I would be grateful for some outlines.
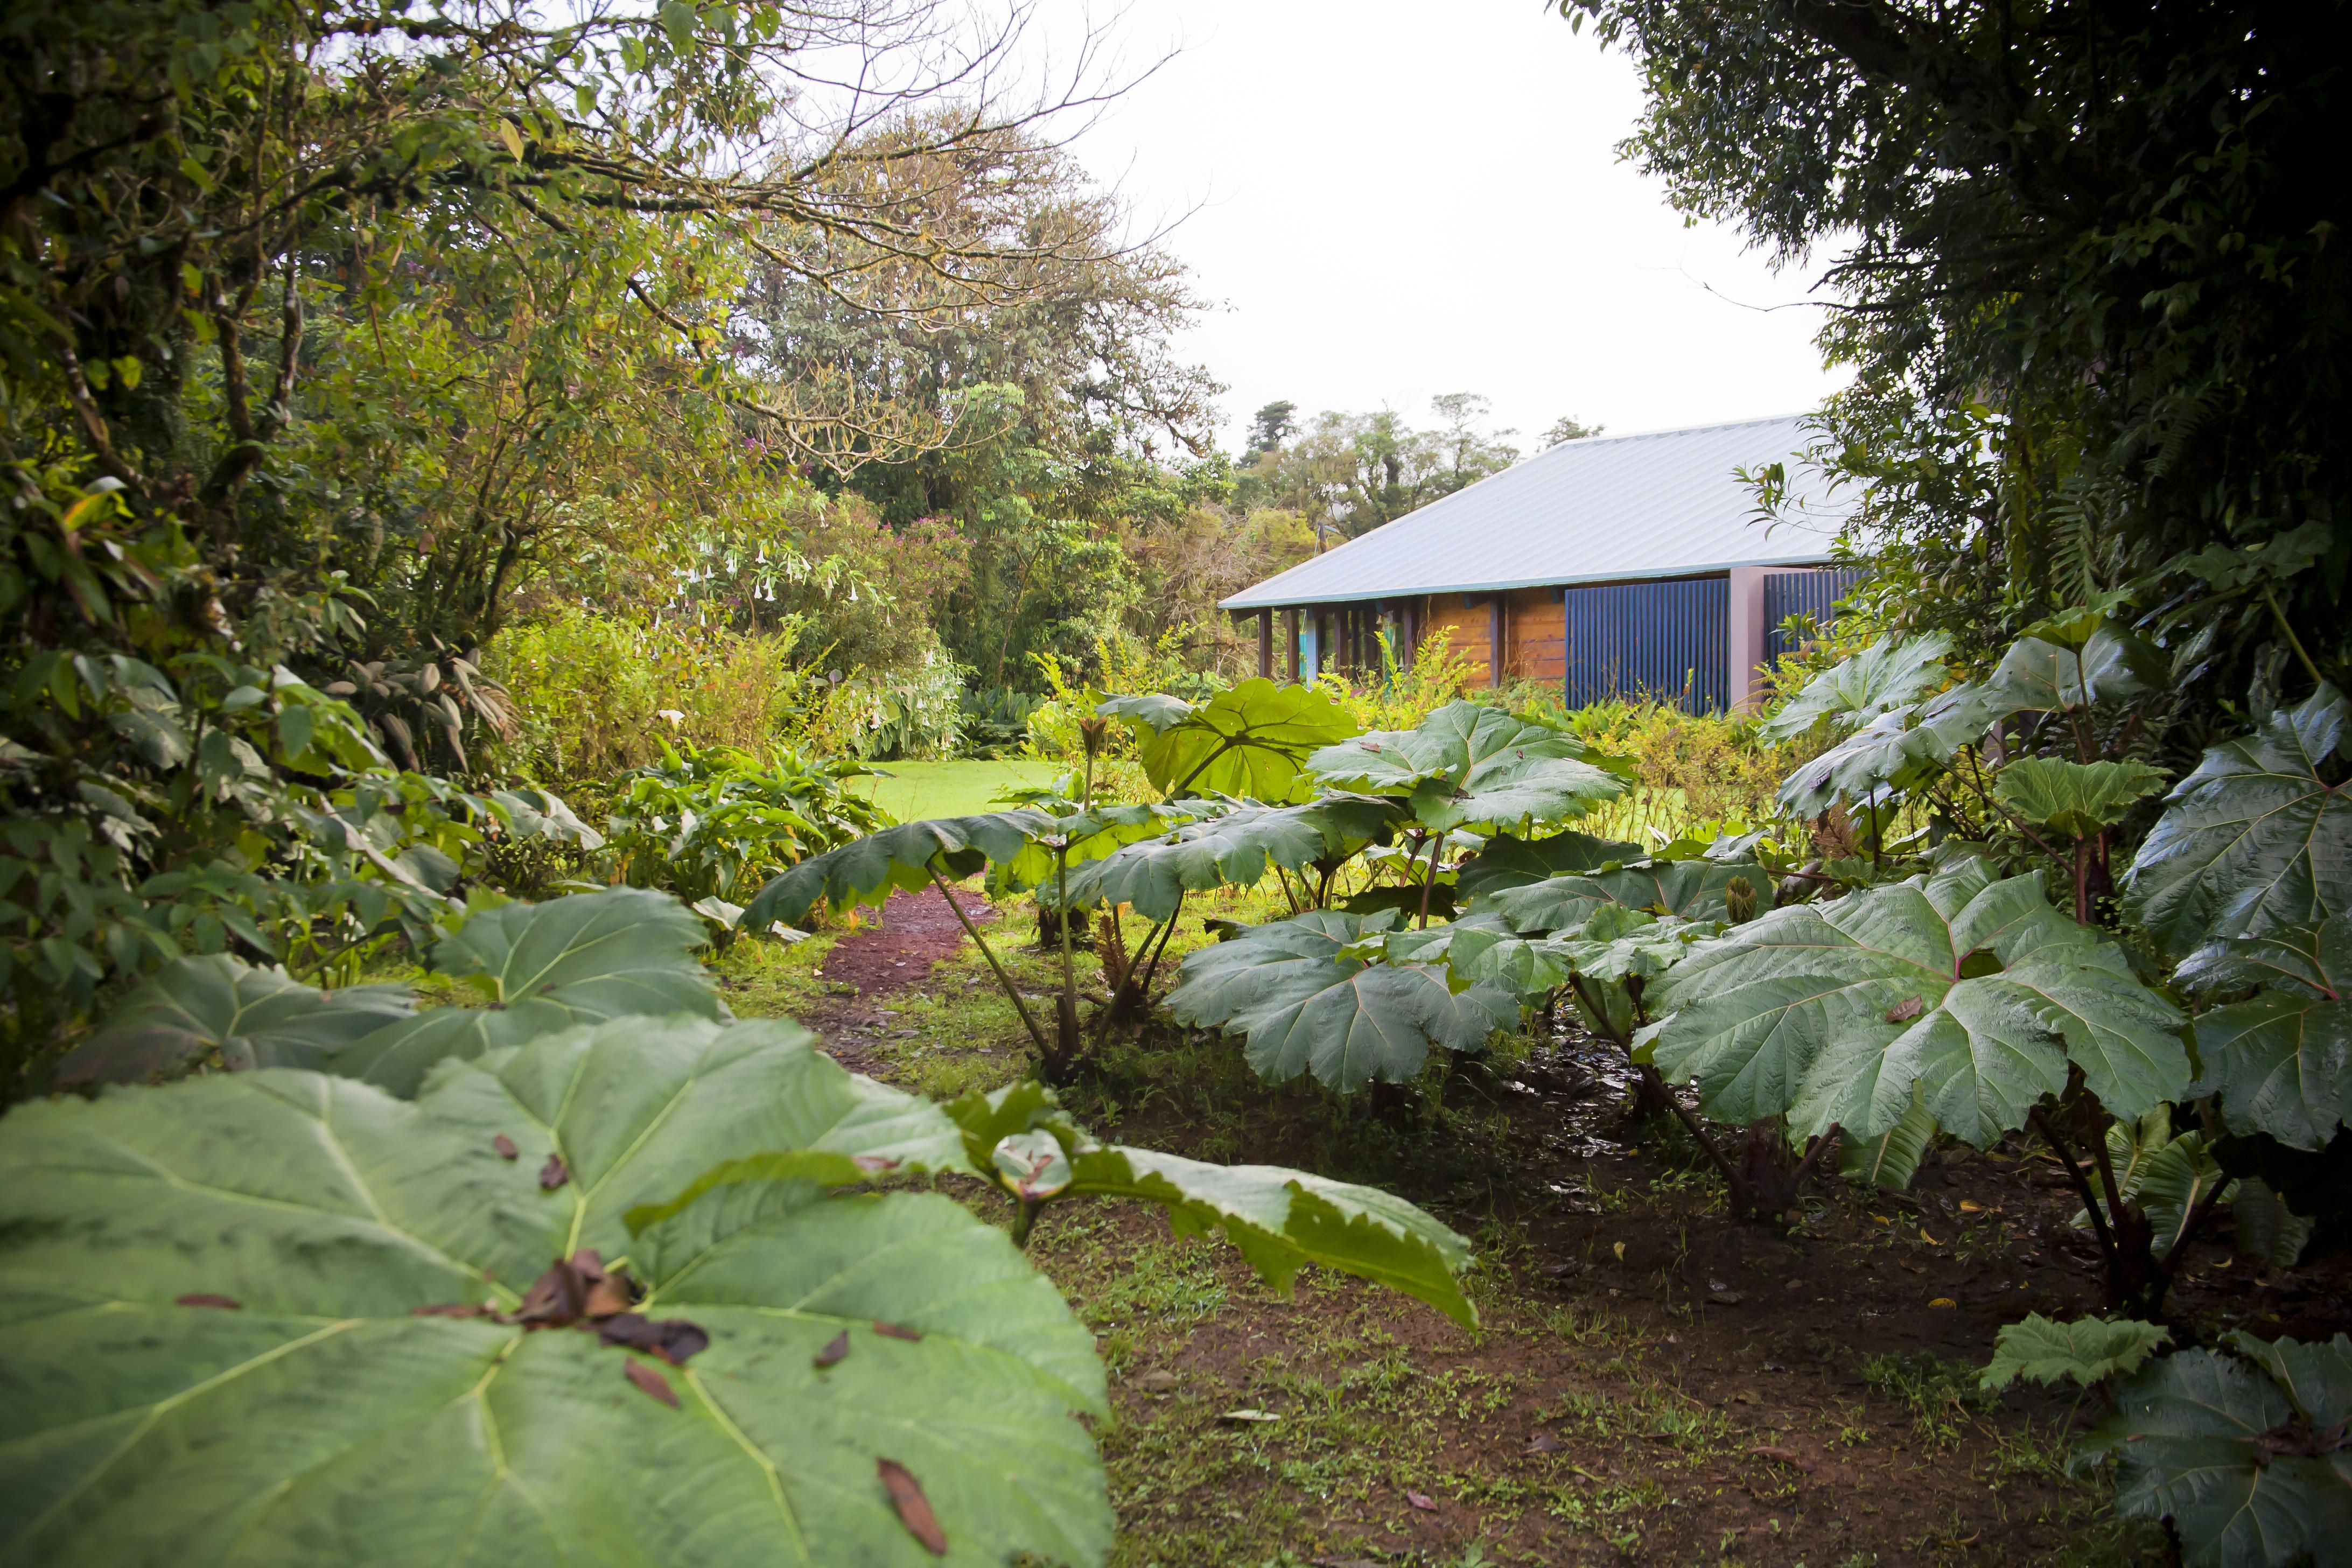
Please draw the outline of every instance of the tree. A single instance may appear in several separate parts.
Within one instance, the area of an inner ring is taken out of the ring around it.
[[[1285,400],[1265,404],[1255,414],[1248,445],[1241,460],[1245,464],[1262,454],[1277,450],[1285,439],[1296,432],[1296,403]]]
[[[1857,376],[1823,417],[1823,456],[1867,488],[1861,525],[1881,548],[1890,614],[1958,635],[1964,654],[1983,656],[2044,613],[2128,592],[2177,651],[2206,709],[2293,664],[2305,682],[2345,678],[2352,630],[2336,608],[2352,547],[2340,516],[2352,477],[2341,363],[2347,291],[2345,186],[2330,161],[2343,91],[2333,41],[2346,22],[2342,3],[2093,4],[2090,0],[1562,0],[1562,13],[1634,51],[1646,76],[1649,105],[1631,148],[1688,213],[1738,223],[1785,262],[1835,246],[1826,279],[1836,306],[1822,342]]]
[[[1595,437],[1603,433],[1605,426],[1599,424],[1587,424],[1572,416],[1563,416],[1548,427],[1541,439],[1542,450],[1566,442]]]
[[[1504,439],[1515,432],[1482,429],[1490,404],[1478,394],[1458,393],[1433,398],[1433,407],[1444,423],[1433,431],[1415,431],[1393,410],[1358,416],[1328,411],[1287,446],[1264,446],[1246,456],[1235,484],[1234,503],[1243,511],[1269,508],[1297,513],[1308,521],[1320,549],[1334,541],[1354,538],[1511,465],[1519,453]]]

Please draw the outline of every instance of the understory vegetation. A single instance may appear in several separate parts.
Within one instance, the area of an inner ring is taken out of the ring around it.
[[[1439,397],[1433,425],[1268,404],[1241,454],[1213,451],[1215,381],[1171,346],[1202,307],[1181,264],[1075,161],[1066,129],[1119,84],[1088,73],[1016,90],[1029,47],[927,0],[524,7],[488,0],[99,0],[0,20],[0,1167],[6,1561],[1241,1563],[2036,1562],[2330,1564],[2352,1538],[2352,826],[2339,181],[2326,164],[2340,8],[1561,1],[1561,17],[1638,61],[1647,107],[1626,150],[1675,199],[1794,259],[1831,247],[1824,351],[1853,380],[1815,418],[1814,461],[1860,498],[1839,552],[1859,579],[1832,626],[1796,625],[1755,711],[1700,714],[1643,693],[1570,711],[1548,685],[1483,685],[1441,637],[1300,684],[1262,679],[1221,597],[1515,462],[1477,397]],[[1749,475],[1767,517],[1799,488],[1778,468]]]

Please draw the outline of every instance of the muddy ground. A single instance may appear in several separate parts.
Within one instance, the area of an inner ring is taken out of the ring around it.
[[[2064,1393],[1979,1394],[1975,1381],[1999,1328],[2032,1311],[2069,1317],[2099,1310],[2098,1279],[2068,1222],[2079,1204],[2053,1158],[2020,1142],[1982,1153],[1948,1143],[1900,1194],[1818,1179],[1790,1225],[1738,1222],[1681,1129],[1625,1119],[1622,1059],[1566,1028],[1434,1074],[1420,1094],[1338,1101],[1310,1084],[1264,1087],[1237,1067],[1237,1046],[1163,1027],[1113,1052],[1067,1099],[1100,1133],[1200,1157],[1293,1164],[1400,1191],[1475,1238],[1480,1328],[1467,1331],[1406,1297],[1310,1270],[1287,1301],[1261,1287],[1230,1247],[1174,1244],[1156,1214],[1111,1206],[1054,1210],[1031,1247],[1099,1335],[1118,1413],[1103,1435],[1126,1564],[1744,1563],[1850,1568],[1915,1563],[2137,1563],[2169,1560],[2161,1532],[2113,1519],[2103,1481],[2067,1474],[2066,1438],[2099,1412]],[[790,1005],[851,1067],[929,1090],[1011,1079],[1026,1064],[1020,1029],[937,891],[902,895],[831,942]],[[2273,1277],[2232,1252],[2227,1223],[2200,1246],[2171,1304],[2179,1332],[2210,1338],[2230,1326],[2323,1338],[2352,1324],[2352,1246],[2323,1230],[2300,1269]],[[1000,921],[968,892],[965,908],[1028,991],[1044,993],[1057,957],[1019,948],[1034,931],[1025,905]]]

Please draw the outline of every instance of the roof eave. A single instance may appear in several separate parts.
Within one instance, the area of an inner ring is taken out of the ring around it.
[[[1832,563],[1834,555],[1825,552],[1814,555],[1767,557],[1684,566],[1635,574],[1622,572],[1501,581],[1415,585],[1368,592],[1297,595],[1263,595],[1247,591],[1218,602],[1221,609],[1234,611],[1378,601],[1394,598],[1464,594],[1489,594],[1534,588],[1575,586],[1608,583],[1652,582],[1709,575],[1748,567],[1785,567],[1801,569]]]

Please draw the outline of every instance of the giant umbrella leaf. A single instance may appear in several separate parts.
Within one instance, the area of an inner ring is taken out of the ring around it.
[[[2352,1341],[2339,1333],[2331,1342],[2302,1344],[2287,1337],[2267,1343],[2238,1331],[2222,1337],[2235,1355],[2195,1348],[2151,1362],[2116,1389],[2116,1409],[2083,1446],[2085,1457],[2117,1460],[2116,1510],[2126,1517],[2168,1520],[2179,1534],[2184,1568],[2286,1568],[2295,1563],[2341,1564],[2352,1534],[2352,1449],[2342,1443],[2346,1421],[2352,1418]]]
[[[1432,1045],[1456,1051],[1478,1050],[1491,1034],[1517,1021],[1517,1001],[1499,986],[1485,983],[1454,994],[1443,966],[1376,964],[1341,951],[1390,926],[1393,910],[1370,917],[1318,911],[1250,929],[1185,958],[1182,981],[1168,1000],[1177,1022],[1245,1036],[1245,1058],[1261,1077],[1278,1082],[1308,1071],[1330,1088],[1348,1093],[1376,1079],[1402,1082],[1418,1073]]]
[[[1294,872],[1317,860],[1341,857],[1387,834],[1402,813],[1395,804],[1381,798],[1328,795],[1305,805],[1287,806],[1242,805],[1207,820],[1181,824],[1165,837],[1138,841],[1070,872],[1067,899],[1072,907],[1126,903],[1154,922],[1172,918],[1182,895],[1226,886],[1255,886],[1272,866]]]
[[[2041,1098],[2064,1089],[2070,1061],[2113,1113],[2128,1119],[2185,1093],[2190,1076],[2179,1011],[2139,983],[2114,944],[2049,907],[2036,875],[2001,879],[1985,861],[1971,858],[1941,872],[1854,894],[1827,906],[1802,905],[1776,910],[1699,948],[1657,984],[1648,1001],[1666,1019],[1643,1051],[1669,1080],[1696,1079],[1704,1110],[1719,1120],[1744,1122],[1786,1113],[1808,1133],[1839,1125],[1857,1139],[1874,1139],[1897,1125],[1917,1102],[1947,1131],[1981,1147],[2019,1126]]]
[[[2332,687],[2323,685],[2295,709],[2277,712],[2253,734],[2207,750],[2198,767],[2169,793],[2162,816],[2140,847],[2124,886],[2124,914],[2149,930],[2169,952],[2183,955],[2214,938],[2260,935],[2291,927],[2316,925],[2344,910],[2352,881],[2352,798],[2322,770],[2338,753],[2352,708]]]
[[[436,1008],[385,1026],[350,1044],[320,1051],[303,1064],[371,1082],[404,1096],[415,1093],[431,1065],[449,1057],[471,1057],[563,1027],[634,1015],[687,1014],[722,1022],[730,1016],[695,952],[707,938],[698,918],[669,894],[634,889],[617,889],[531,904],[511,904],[478,912],[432,949],[432,966],[474,992],[488,1006]]]
[[[1769,909],[1775,896],[1772,878],[1759,867],[1696,860],[1644,863],[1581,875],[1570,874],[1484,893],[1476,907],[1492,911],[1517,931],[1549,932],[1578,926],[1603,905],[1613,904],[1694,920],[1727,920],[1729,891],[1736,883],[1746,886],[1758,909]]]
[[[1256,678],[1243,681],[1197,706],[1164,693],[1110,699],[1097,704],[1097,713],[1122,720],[1136,735],[1146,773],[1154,785],[1170,795],[1210,792],[1274,803],[1291,801],[1302,785],[1301,763],[1312,751],[1356,733],[1359,726],[1329,695],[1319,689]]]
[[[912,1171],[961,1163],[961,1138],[936,1107],[847,1075],[789,1025],[630,1020],[445,1067],[414,1103],[343,1079],[281,1069],[16,1108],[0,1125],[0,1279],[16,1310],[0,1358],[7,1560],[70,1568],[213,1563],[667,1563],[670,1568],[931,1563],[885,1480],[907,1483],[936,1518],[949,1563],[997,1564],[1021,1553],[1083,1564],[1104,1560],[1113,1527],[1091,1438],[1072,1415],[1108,1414],[1090,1335],[1000,1234],[944,1196],[901,1192],[824,1200],[811,1183],[716,1191],[632,1244],[622,1212],[681,1186],[716,1155],[800,1147]],[[545,1284],[586,1250],[627,1266],[648,1292],[629,1313],[592,1320]]]
[[[765,931],[772,921],[798,925],[816,908],[883,903],[893,890],[919,890],[930,885],[935,866],[951,880],[967,878],[988,865],[1010,863],[1038,834],[1051,831],[1056,818],[1041,809],[1024,808],[962,817],[924,820],[899,825],[798,863],[764,884],[738,921],[744,930]]]
[[[2233,1134],[2263,1132],[2297,1150],[2318,1151],[2352,1115],[2352,915],[2336,915],[2320,927],[2216,942],[2192,954],[2175,973],[2175,984],[2186,991],[2230,991],[2258,984],[2264,988],[2248,999],[2214,1008],[2197,1018],[2196,1036],[2203,1074],[2191,1093],[2219,1093],[2223,1121]]]
[[[1783,707],[1759,725],[1759,733],[1769,741],[1786,741],[1801,735],[1824,720],[1843,730],[1861,728],[1888,710],[1908,708],[1946,680],[1949,672],[1942,661],[1951,649],[1951,638],[1946,634],[1937,633],[1914,637],[1887,637],[1813,678]]]
[[[405,985],[365,985],[329,991],[304,984],[276,970],[255,968],[225,954],[177,959],[131,994],[91,1038],[75,1049],[58,1065],[58,1082],[69,1087],[102,1081],[127,1082],[178,1075],[213,1053],[229,1069],[275,1066],[317,1066],[323,1058],[415,1015],[412,994]]]
[[[1307,760],[1307,767],[1329,787],[1403,796],[1422,826],[1434,831],[1509,832],[1523,837],[1531,825],[1566,821],[1623,792],[1623,783],[1584,743],[1562,731],[1468,701],[1454,701],[1433,713],[1412,731],[1372,732],[1318,751]]]
[[[1636,843],[1603,839],[1572,830],[1537,839],[1524,839],[1506,834],[1493,837],[1458,870],[1456,894],[1466,903],[1478,904],[1486,894],[1507,888],[1520,887],[1558,876],[1588,873],[1645,859],[1646,852]]]

